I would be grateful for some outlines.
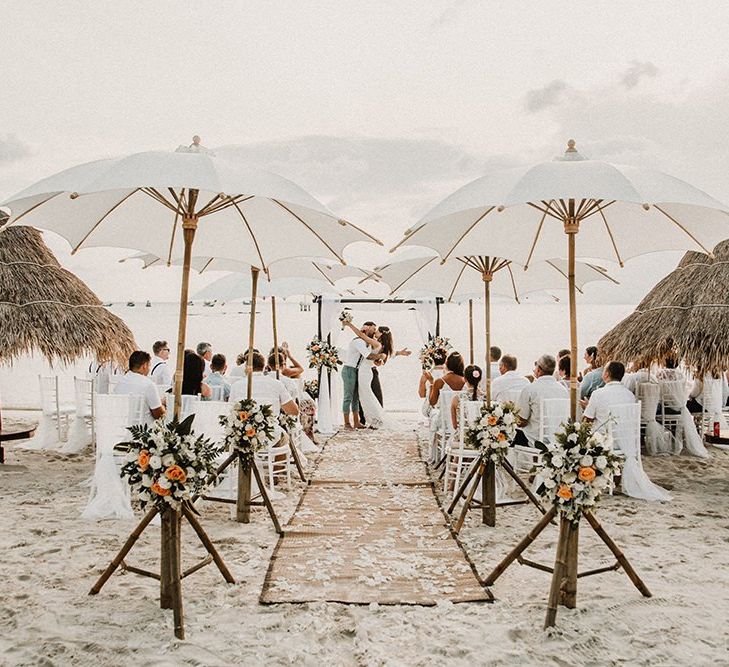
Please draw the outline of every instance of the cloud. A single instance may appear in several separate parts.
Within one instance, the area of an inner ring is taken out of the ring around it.
[[[659,72],[658,68],[651,62],[646,62],[632,61],[630,66],[623,74],[621,78],[621,82],[624,87],[628,89],[635,88],[643,78],[653,78],[657,76]]]
[[[556,79],[541,88],[527,91],[526,95],[525,104],[526,110],[530,113],[535,113],[542,110],[559,104],[562,96],[569,86],[562,80]]]
[[[29,146],[12,134],[9,134],[4,137],[0,136],[0,163],[8,163],[20,160],[30,155],[31,153]]]

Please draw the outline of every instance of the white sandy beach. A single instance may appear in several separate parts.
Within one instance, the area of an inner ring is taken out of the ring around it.
[[[5,629],[0,638],[0,665],[232,665],[236,664],[377,665],[709,665],[729,662],[729,632],[724,621],[729,615],[729,570],[726,565],[729,536],[729,452],[712,449],[708,463],[684,457],[646,458],[643,463],[652,480],[673,490],[673,502],[658,506],[620,496],[607,498],[597,515],[652,591],[653,598],[644,600],[621,571],[579,580],[577,610],[559,609],[557,629],[542,631],[549,583],[547,574],[514,564],[494,585],[495,603],[441,603],[434,607],[349,606],[332,603],[259,605],[258,599],[277,535],[260,509],[249,526],[230,521],[227,507],[207,504],[202,521],[238,581],[227,586],[212,565],[184,580],[186,641],[173,639],[171,612],[159,610],[157,582],[128,574],[115,574],[98,596],[89,598],[87,592],[135,524],[123,521],[87,522],[78,517],[88,493],[80,484],[93,471],[89,453],[65,457],[55,453],[11,452],[9,462],[27,465],[28,473],[2,473],[0,497],[6,518],[0,538],[0,618]],[[460,535],[482,578],[538,519],[533,506],[499,509],[497,528],[482,527],[473,512]],[[583,523],[580,548],[582,570],[611,563],[607,550]],[[127,562],[155,570],[159,528],[149,528]],[[548,564],[553,559],[557,530],[550,526],[527,554]],[[185,568],[204,553],[188,528],[183,534],[183,564]],[[303,486],[300,481],[276,507],[284,522],[292,514]]]

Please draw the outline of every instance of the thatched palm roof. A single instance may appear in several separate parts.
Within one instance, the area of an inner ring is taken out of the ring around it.
[[[92,356],[100,362],[113,360],[126,367],[129,355],[136,347],[133,335],[121,319],[106,310],[96,295],[77,277],[62,267],[43,241],[40,232],[32,228],[19,226],[2,229],[4,220],[0,220],[0,362],[8,362],[25,353],[39,352],[49,360],[68,362],[84,356]]]
[[[713,259],[704,253],[687,252],[677,267],[651,290],[632,313],[601,338],[597,345],[602,359],[616,359],[644,366],[664,360],[667,355],[673,354],[697,372],[720,371],[729,368],[729,239],[715,246]]]

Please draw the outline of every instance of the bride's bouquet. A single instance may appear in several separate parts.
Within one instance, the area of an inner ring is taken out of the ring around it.
[[[421,349],[419,353],[422,369],[426,371],[431,370],[434,366],[433,356],[438,349],[443,349],[447,351],[452,348],[448,337],[436,336],[429,335],[427,343]]]
[[[152,504],[161,510],[167,507],[178,508],[182,502],[203,491],[207,486],[207,479],[216,470],[216,459],[223,449],[202,436],[195,435],[192,430],[193,414],[180,423],[173,421],[169,423],[159,420],[152,425],[135,425],[127,428],[131,434],[131,441],[123,444],[128,445],[129,451],[121,470],[121,476],[126,478],[133,494],[143,509]]]
[[[621,473],[621,458],[612,450],[612,437],[607,433],[592,430],[593,425],[589,422],[575,423],[569,420],[555,435],[555,442],[535,442],[535,447],[541,451],[541,463],[536,470],[538,483],[537,494],[547,499],[555,505],[561,513],[574,522],[578,522],[583,511],[594,509],[603,494],[614,490],[614,477]]]
[[[336,371],[343,362],[339,358],[338,351],[336,347],[318,338],[313,338],[306,348],[309,358],[309,367],[318,369],[325,368],[329,368]]]
[[[517,419],[519,415],[519,410],[513,402],[508,401],[501,403],[483,404],[479,411],[479,416],[464,432],[464,442],[471,447],[481,451],[485,459],[493,461],[498,464],[502,463],[516,434]]]
[[[346,326],[347,324],[351,324],[353,320],[353,316],[351,312],[347,310],[345,310],[340,313],[339,318],[341,325],[342,331]]]

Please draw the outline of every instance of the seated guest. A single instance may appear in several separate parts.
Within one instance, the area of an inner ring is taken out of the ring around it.
[[[636,371],[632,372],[626,372],[621,383],[635,395],[637,395],[638,387],[641,384],[650,382],[655,383],[656,379],[651,377],[650,372],[648,368],[640,368]]]
[[[445,364],[448,355],[445,349],[439,348],[434,351],[432,355],[433,367],[429,370],[423,370],[420,377],[418,393],[420,398],[429,399],[430,388],[437,378],[441,378],[446,371]]]
[[[211,397],[212,393],[209,386],[203,381],[205,365],[204,359],[191,350],[185,350],[184,357],[182,391],[182,395],[191,395],[195,396],[199,395],[208,399]]]
[[[304,372],[303,366],[296,360],[292,356],[287,342],[284,341],[279,348],[279,371],[280,375],[293,379],[299,378]],[[271,359],[275,359],[273,356],[274,349],[272,347],[269,356],[269,365]],[[277,370],[272,365],[271,370]]]
[[[204,360],[204,377],[207,377],[211,372],[211,361],[213,353],[211,344],[206,342],[200,342],[197,346],[196,351],[199,356]]]
[[[145,422],[151,424],[156,420],[164,416],[166,411],[155,384],[148,376],[151,364],[151,358],[148,352],[142,351],[135,351],[129,357],[129,370],[117,383],[114,393],[124,395],[142,395],[147,408]]]
[[[167,363],[170,355],[170,349],[167,341],[156,341],[153,345],[153,352],[154,356],[151,363],[150,377],[155,384],[166,389],[172,386],[173,380],[173,373]]]
[[[583,378],[591,371],[597,369],[598,366],[597,361],[597,346],[588,346],[585,350],[583,358],[586,364],[586,365],[582,372],[578,373],[578,381],[582,382]]]
[[[276,379],[273,375],[264,375],[265,361],[263,356],[258,352],[254,351],[252,359],[252,399],[259,403],[271,405],[274,416],[282,412],[295,416],[299,414],[298,406],[286,389],[281,381]],[[248,377],[244,377],[232,384],[229,401],[235,403],[247,397]]]
[[[464,373],[465,383],[460,393],[454,396],[451,405],[451,418],[454,429],[458,429],[460,414],[460,405],[461,401],[477,401],[483,399],[483,394],[479,386],[482,379],[483,374],[479,366],[474,365],[470,365],[465,368]]]
[[[603,375],[601,366],[597,366],[597,347],[591,346],[586,349],[585,360],[590,362],[589,369],[586,369],[582,377],[577,376],[580,383],[580,404],[585,407],[593,391],[604,385]]]
[[[244,377],[246,374],[246,366],[245,362],[246,360],[247,352],[237,354],[236,359],[236,366],[228,372],[229,377]]]
[[[625,367],[621,362],[611,361],[604,366],[603,374],[604,386],[595,390],[591,395],[583,416],[583,421],[592,422],[597,422],[598,426],[603,424],[610,418],[611,408],[618,405],[631,404],[636,402],[635,396],[622,382],[625,372]]]
[[[569,385],[571,368],[571,359],[569,354],[568,354],[558,358],[557,371],[557,378],[559,383],[569,389]]]
[[[455,391],[460,391],[463,387],[465,383],[464,372],[464,360],[458,351],[451,353],[446,360],[446,373],[440,378],[435,380],[431,388],[429,400],[430,405],[434,407],[438,404],[441,388],[447,387]]]
[[[520,390],[527,386],[529,382],[525,377],[517,373],[517,358],[511,355],[505,355],[500,359],[499,370],[499,376],[493,379],[491,385],[491,395],[493,401],[502,401],[507,400],[508,392],[516,390]]]
[[[279,352],[279,379],[287,390],[291,397],[295,400],[298,398],[299,392],[298,384],[289,376],[285,372],[286,357],[283,352]],[[276,377],[275,369],[276,357],[273,351],[268,358],[266,371],[274,377]]]
[[[210,387],[212,396],[216,387],[220,387],[218,400],[224,401],[228,401],[230,393],[230,386],[227,380],[224,376],[227,371],[227,362],[226,357],[219,353],[212,356],[211,363],[211,373],[206,379],[205,383]],[[209,400],[207,397],[202,400]]]
[[[535,380],[523,389],[519,398],[516,403],[520,413],[517,422],[518,427],[514,443],[520,445],[532,444],[539,438],[541,414],[540,402],[545,399],[551,399],[555,398],[568,399],[569,395],[567,389],[558,382],[554,376],[556,361],[551,355],[542,355],[535,365],[534,372]]]
[[[571,353],[570,349],[562,348],[557,354],[557,362],[563,357],[571,354]]]
[[[496,346],[491,346],[489,351],[490,371],[492,379],[499,376],[500,372],[499,367],[499,362],[501,358],[502,354],[501,349]]]

